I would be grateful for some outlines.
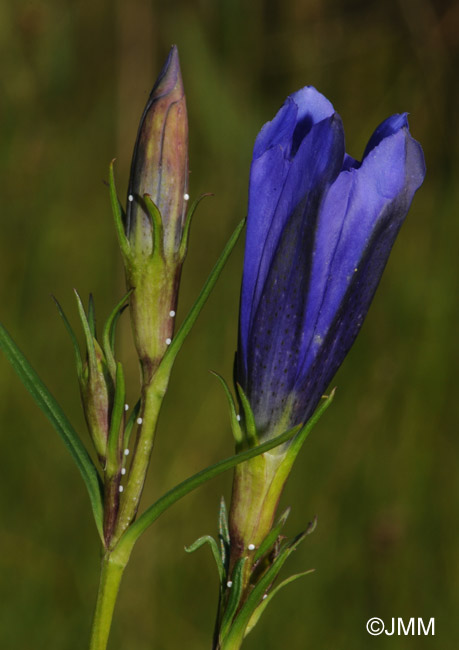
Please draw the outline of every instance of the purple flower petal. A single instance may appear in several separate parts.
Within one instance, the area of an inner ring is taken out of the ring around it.
[[[396,133],[404,127],[408,128],[407,112],[400,114],[394,114],[385,120],[376,128],[369,141],[365,149],[362,160],[384,139]]]
[[[409,134],[406,114],[391,116],[376,129],[366,148],[362,164],[345,154],[341,122],[329,101],[309,86],[292,95],[273,120],[264,127],[257,139],[251,171],[246,248],[241,298],[239,343],[236,376],[248,395],[260,434],[270,435],[282,418],[287,417],[289,427],[308,419],[353,342],[365,317],[396,237],[416,191],[422,183],[425,172],[422,148]]]
[[[301,397],[296,400],[299,420],[311,415],[321,395],[343,360],[359,331],[370,305],[396,237],[406,215],[415,193],[422,183],[425,171],[422,151],[419,144],[411,138],[407,128],[403,127],[399,132],[386,138],[367,156],[359,169],[341,173],[330,189],[321,207],[315,239],[314,259],[305,318],[305,335],[302,359],[298,366],[297,385]]]
[[[279,209],[278,204],[295,158],[290,158],[293,139],[298,137],[299,130],[303,129],[309,133],[315,124],[334,114],[333,106],[327,99],[312,87],[306,87],[288,98],[273,120],[264,125],[256,140],[250,178],[249,202],[243,282],[241,300],[245,307],[241,309],[240,332],[242,345],[245,350],[251,320],[258,301],[255,288],[262,286],[265,279],[264,269],[268,268],[273,252],[273,243],[281,231],[290,212],[286,209]],[[293,203],[298,202],[304,197],[300,182],[287,193],[288,202]],[[294,167],[293,175],[303,174],[301,165],[297,162]],[[290,181],[289,187],[296,185]],[[271,238],[268,244],[268,234]],[[308,122],[307,129],[304,122]],[[298,149],[296,145],[295,155]]]
[[[340,118],[334,115],[314,126],[302,142],[290,168],[282,191],[279,197],[263,247],[259,254],[259,240],[250,239],[250,230],[247,235],[246,251],[252,252],[251,241],[257,252],[257,265],[253,264],[252,256],[246,256],[241,302],[240,345],[244,353],[242,358],[249,361],[241,370],[248,381],[248,394],[257,394],[257,389],[267,378],[278,371],[278,365],[285,356],[283,346],[292,347],[286,343],[295,333],[291,328],[289,337],[279,337],[279,332],[290,327],[288,305],[304,298],[303,286],[310,272],[309,256],[304,254],[306,247],[312,243],[318,204],[323,194],[339,173],[344,155],[344,137]],[[256,276],[254,284],[250,283],[250,294],[244,294],[247,269]],[[295,365],[290,363],[291,372],[284,382],[285,392],[292,388],[291,380],[295,375]],[[247,366],[252,370],[247,377]],[[279,393],[279,404],[283,399]]]

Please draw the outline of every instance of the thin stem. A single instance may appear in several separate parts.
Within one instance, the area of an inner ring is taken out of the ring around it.
[[[122,576],[126,565],[114,562],[109,553],[106,553],[102,560],[99,587],[91,635],[89,650],[106,650],[115,605]]]
[[[133,521],[136,516],[145,481],[154,441],[156,427],[163,396],[165,391],[159,391],[153,382],[144,386],[140,418],[139,429],[128,480],[121,502],[116,530],[111,541],[112,549],[120,537]]]

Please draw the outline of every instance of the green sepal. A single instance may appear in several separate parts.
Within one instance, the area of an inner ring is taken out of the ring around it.
[[[224,390],[228,403],[230,410],[231,427],[233,435],[236,445],[236,450],[239,451],[242,445],[243,441],[243,436],[239,421],[237,415],[235,404],[232,394],[224,378],[213,370],[209,371],[220,381]]]
[[[263,595],[261,603],[255,609],[248,623],[244,633],[244,639],[257,623],[260,617],[267,605],[276,593],[277,593],[284,587],[300,577],[307,575],[315,571],[315,569],[311,569],[294,575],[293,575],[286,579],[266,594]],[[295,550],[299,543],[307,536],[315,530],[317,523],[317,517],[315,517],[312,522],[309,523],[305,531],[296,538],[291,543],[286,545],[286,551],[290,553],[290,549]],[[283,519],[282,526],[286,519],[290,510],[289,508],[282,516],[279,521],[280,524]]]
[[[313,533],[315,530],[317,526],[317,516],[315,516],[311,522],[309,522],[307,527],[305,531],[304,530],[304,535],[306,536]]]
[[[231,627],[232,621],[240,603],[243,589],[244,566],[248,558],[244,557],[239,559],[235,565],[231,578],[232,585],[227,585],[228,593],[229,593],[220,628],[220,634],[223,639],[227,632]]]
[[[83,304],[79,295],[76,289],[73,289],[76,297],[78,309],[85,337],[86,345],[87,349],[89,366],[91,371],[95,373],[97,372],[97,363],[95,347],[95,342]]]
[[[126,306],[128,306],[124,304],[134,289],[130,289],[117,304],[109,316],[104,326],[102,333],[102,346],[109,371],[114,380],[116,373],[116,364],[114,356],[114,343],[116,323],[119,317]]]
[[[227,573],[229,562],[230,545],[231,543],[228,524],[228,517],[226,505],[223,495],[221,498],[219,512],[219,531],[220,553],[225,570]]]
[[[81,353],[77,338],[60,304],[54,295],[52,296],[57,308],[59,314],[62,319],[67,330],[70,336],[74,350],[78,379],[81,383],[82,377],[83,365],[81,355]]]
[[[276,578],[285,562],[305,537],[307,533],[303,532],[286,544],[280,550],[278,555],[270,567],[253,588],[244,604],[237,615],[226,637],[222,634],[221,638],[222,642],[221,646],[222,650],[229,648],[238,647],[244,638],[246,629],[255,611],[262,601],[265,594]]]
[[[130,436],[135,422],[137,418],[140,411],[141,401],[140,398],[133,408],[130,416],[126,424],[124,432],[123,448],[128,448],[129,444]]]
[[[174,362],[177,355],[216,283],[240,235],[245,223],[244,218],[235,229],[207,279],[197,299],[179,329],[165,353],[156,374],[157,379],[159,384],[164,383],[169,376]]]
[[[289,506],[285,511],[280,517],[274,528],[270,531],[258,548],[254,556],[254,562],[256,562],[262,558],[274,545],[279,536],[282,529],[290,513],[291,509]]]
[[[248,399],[243,390],[241,385],[238,382],[236,385],[239,396],[244,414],[245,427],[245,431],[247,438],[248,446],[251,447],[258,445],[259,441],[256,429],[255,419]]]
[[[121,562],[127,560],[136,541],[147,528],[156,521],[163,512],[192,491],[211,479],[241,463],[262,454],[291,439],[298,432],[296,427],[257,446],[234,455],[200,471],[182,482],[161,497],[152,505],[135,521],[129,527],[120,539],[114,552],[119,553]]]
[[[102,487],[99,475],[95,465],[83,444],[57,402],[12,339],[4,327],[0,323],[0,345],[18,376],[37,404],[56,430],[71,454],[84,480],[89,496],[97,529],[103,543],[102,520],[103,522]]]
[[[334,388],[328,396],[323,396],[322,401],[311,417],[301,429],[296,437],[291,442],[287,450],[285,462],[289,462],[292,465],[306,439],[313,428],[333,401],[336,392],[336,388]]]
[[[124,304],[121,308],[116,314],[111,328],[110,329],[109,342],[111,350],[114,356],[115,350],[116,332],[116,328],[118,321],[120,317],[124,311],[128,306],[128,304]],[[132,288],[129,293],[134,290]]]
[[[88,303],[88,322],[89,328],[94,339],[98,338],[97,337],[96,330],[96,323],[95,308],[94,299],[92,293],[90,293]]]
[[[109,477],[113,476],[118,472],[120,461],[120,428],[124,412],[125,396],[125,384],[122,364],[118,362],[116,368],[116,379],[114,399],[111,415],[110,426],[108,437],[106,472]]]
[[[131,253],[129,240],[126,237],[123,219],[123,213],[116,189],[114,175],[114,163],[115,159],[113,159],[110,164],[109,169],[109,189],[111,205],[114,219],[115,227],[119,243],[123,256],[126,260],[130,258],[130,253]]]
[[[213,196],[213,193],[204,193],[198,197],[187,211],[186,218],[183,230],[182,237],[179,250],[179,257],[182,262],[185,258],[187,251],[189,239],[189,235],[192,218],[196,209],[202,200],[203,198]]]
[[[248,635],[258,622],[261,616],[268,604],[279,591],[286,586],[299,578],[313,573],[316,569],[311,569],[306,571],[293,575],[283,581],[267,594],[265,596],[262,601],[254,611],[248,623],[244,633],[244,638]]]
[[[194,543],[187,547],[185,545],[185,550],[187,553],[191,553],[195,551],[205,544],[207,543],[210,545],[217,567],[219,575],[220,584],[223,584],[226,575],[224,567],[217,543],[213,537],[208,535],[198,538]]]
[[[81,395],[85,414],[90,434],[100,461],[106,464],[106,458],[108,438],[109,411],[112,397],[114,392],[113,379],[110,375],[103,351],[93,333],[95,329],[95,322],[91,316],[92,323],[91,325],[85,311],[79,294],[74,290],[76,296],[78,309],[86,341],[87,355],[87,364],[83,368],[80,384]]]
[[[152,256],[158,255],[163,256],[164,248],[164,235],[162,217],[158,207],[156,205],[149,194],[144,194],[143,198],[145,203],[145,206],[151,219],[153,233],[152,252]]]

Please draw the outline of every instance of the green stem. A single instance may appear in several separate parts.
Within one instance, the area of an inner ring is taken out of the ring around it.
[[[244,640],[242,634],[237,637],[233,637],[226,640],[221,644],[217,646],[216,650],[239,650],[241,647]]]
[[[122,576],[126,565],[116,562],[111,558],[110,553],[106,553],[102,560],[99,587],[91,635],[89,650],[106,650],[115,605]]]
[[[155,380],[143,387],[142,405],[140,412],[141,423],[139,429],[128,481],[121,499],[119,514],[116,529],[111,540],[111,547],[113,548],[124,532],[132,523],[137,513],[140,500],[153,447],[156,427],[159,413],[169,377],[167,376],[164,386],[158,387]]]

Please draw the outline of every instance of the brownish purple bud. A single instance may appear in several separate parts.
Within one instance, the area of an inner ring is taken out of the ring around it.
[[[105,459],[110,420],[111,404],[113,400],[113,383],[107,365],[103,351],[97,341],[93,339],[93,347],[91,352],[88,356],[88,361],[83,370],[80,380],[80,387],[84,413],[88,428],[99,458],[102,463]]]
[[[162,224],[162,247],[166,259],[176,255],[180,245],[187,206],[188,170],[188,127],[185,95],[182,81],[177,46],[172,46],[166,62],[153,88],[141,119],[132,161],[126,215],[126,233],[134,255],[148,256],[159,242],[154,244],[154,230],[151,217],[145,205],[144,196],[147,193],[160,212]]]

